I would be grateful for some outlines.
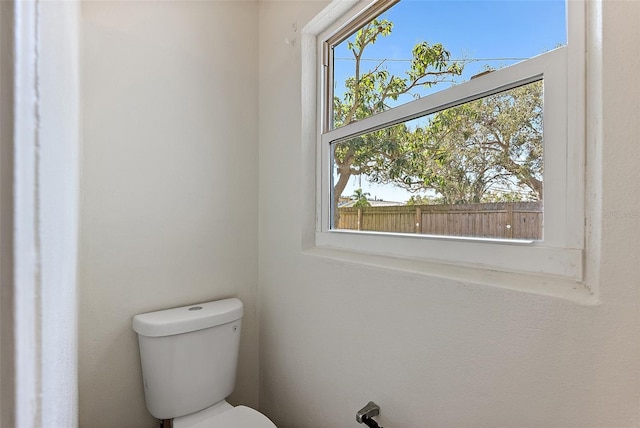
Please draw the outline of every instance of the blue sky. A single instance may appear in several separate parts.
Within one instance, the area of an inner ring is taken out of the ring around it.
[[[380,37],[377,43],[366,48],[365,57],[375,59],[410,60],[412,47],[419,42],[440,43],[451,52],[452,59],[528,58],[566,43],[566,17],[564,0],[403,0],[381,16],[394,23],[392,34],[386,37]],[[346,42],[335,48],[337,84],[353,73],[353,60],[340,60],[339,58],[353,58],[353,54],[346,49]],[[493,61],[481,60],[466,64],[462,80],[466,80],[487,65],[498,67],[510,64],[515,61],[499,60]],[[385,65],[392,72],[403,76],[409,62],[389,61]],[[379,62],[373,61],[362,65],[374,66]]]
[[[488,65],[495,68],[504,67],[518,61],[504,58],[529,58],[566,43],[566,0],[403,0],[380,16],[394,23],[392,34],[386,37],[380,37],[376,43],[365,50],[364,58],[375,60],[361,63],[365,70],[375,67],[381,58],[388,59],[384,65],[393,75],[404,76],[404,70],[409,69],[412,47],[425,40],[431,44],[440,43],[451,53],[451,58],[470,61],[465,66],[463,74],[456,81],[465,81]],[[344,90],[342,83],[348,77],[353,75],[354,63],[352,54],[344,42],[335,48],[335,92],[338,97]],[[363,176],[362,187],[373,196],[387,200],[407,200],[410,194],[394,192],[390,185],[383,188],[379,186],[368,187]],[[344,193],[349,196],[359,185],[359,178],[353,178]],[[453,83],[443,83],[431,91],[448,87]]]

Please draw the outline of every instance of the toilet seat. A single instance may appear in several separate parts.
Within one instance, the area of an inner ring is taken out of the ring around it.
[[[195,424],[190,426],[190,428],[276,428],[276,425],[264,415],[254,409],[244,406],[237,406],[209,418],[202,420]]]

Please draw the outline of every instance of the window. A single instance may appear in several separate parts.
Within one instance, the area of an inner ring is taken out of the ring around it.
[[[583,126],[584,28],[582,3],[559,0],[506,2],[492,0],[411,2],[381,0],[357,6],[317,37],[319,98],[318,155],[319,182],[316,245],[415,259],[580,279],[582,272],[583,222],[582,198]]]

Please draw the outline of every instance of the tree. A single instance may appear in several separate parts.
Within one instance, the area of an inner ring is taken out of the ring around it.
[[[400,154],[391,157],[370,176],[373,182],[390,183],[410,191],[433,190],[441,196],[443,203],[474,203],[500,199],[541,200],[543,195],[542,176],[543,171],[542,112],[542,82],[539,81],[490,96],[436,113],[425,125],[405,134]],[[510,191],[519,194],[518,198],[503,196]]]
[[[534,199],[543,200],[543,85],[541,80],[480,100],[478,107],[478,132],[474,133],[473,142],[479,146],[497,153],[495,161],[495,176],[503,178],[507,176],[511,183],[528,188]]]
[[[346,91],[342,99],[334,96],[333,113],[334,127],[343,126],[390,108],[389,102],[396,101],[403,94],[414,93],[419,88],[429,87],[462,73],[462,63],[450,60],[450,53],[440,44],[419,43],[414,46],[410,66],[403,77],[393,75],[384,68],[384,60],[365,72],[362,68],[362,59],[366,48],[374,44],[379,37],[385,37],[392,33],[393,24],[389,21],[375,19],[360,29],[348,43],[348,49],[352,52],[355,64],[354,75],[346,80],[345,85]],[[400,155],[403,142],[403,131],[399,129],[394,131],[384,130],[357,137],[334,146],[333,157],[337,172],[333,195],[335,207],[351,176],[364,174],[369,175],[395,155]],[[336,208],[334,220],[336,225],[339,214]]]
[[[367,192],[363,192],[362,188],[359,188],[354,191],[354,193],[351,197],[351,199],[356,201],[353,205],[353,207],[357,208],[361,208],[370,207],[371,205],[367,198],[371,195]]]

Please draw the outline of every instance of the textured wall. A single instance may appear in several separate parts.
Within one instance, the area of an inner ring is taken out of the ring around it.
[[[38,217],[42,255],[38,268],[41,278],[39,303],[42,307],[39,315],[41,348],[40,354],[41,362],[41,427],[76,426],[78,422],[77,331],[77,280],[80,154],[80,101],[79,62],[80,4],[76,2],[41,2],[40,7],[40,31],[39,116],[39,179],[37,187],[38,197],[37,207],[41,212]]]
[[[519,291],[487,285],[481,274],[476,283],[322,258],[301,252],[303,225],[308,222],[302,208],[313,185],[302,165],[300,114],[301,80],[300,29],[327,3],[265,1],[260,4],[260,325],[261,409],[281,427],[356,427],[355,411],[372,399],[382,406],[381,425],[390,427],[449,426],[611,427],[640,425],[638,410],[640,383],[639,289],[640,196],[637,190],[640,141],[638,58],[634,55],[640,42],[640,2],[608,1],[603,5],[603,34],[593,34],[591,56],[603,55],[602,70],[590,69],[591,89],[602,89],[602,97],[591,95],[589,182],[589,286],[599,291],[597,304],[583,304],[535,292]],[[615,207],[624,200],[624,208],[603,211],[600,206]]]
[[[256,406],[258,393],[257,326],[257,49],[257,4],[253,2],[156,1],[152,2],[90,2],[82,3],[83,80],[83,124],[80,301],[79,313],[80,331],[80,425],[84,427],[150,427],[155,423],[144,404],[137,340],[130,326],[134,314],[202,301],[237,296],[245,303],[238,384],[231,401]]]
[[[603,54],[602,71],[590,70],[591,89],[601,89],[603,95],[590,105],[592,127],[589,172],[589,286],[598,291],[599,303],[587,306],[553,296],[320,258],[300,251],[309,179],[301,165],[300,64],[300,30],[327,3],[310,1],[261,1],[259,6],[251,2],[88,2],[83,5],[83,96],[84,120],[80,294],[80,426],[150,426],[154,423],[144,407],[135,336],[129,326],[135,313],[237,294],[246,304],[240,377],[234,401],[256,406],[258,386],[257,309],[258,250],[260,289],[260,407],[282,427],[356,426],[354,412],[371,399],[382,405],[381,425],[393,427],[436,426],[639,426],[637,405],[640,394],[640,348],[638,310],[640,196],[636,190],[640,145],[638,57],[631,54],[640,43],[640,3],[610,0],[603,5],[603,35],[596,34],[593,55]],[[243,206],[246,210],[224,210],[225,206]],[[254,219],[259,204],[259,229]]]

